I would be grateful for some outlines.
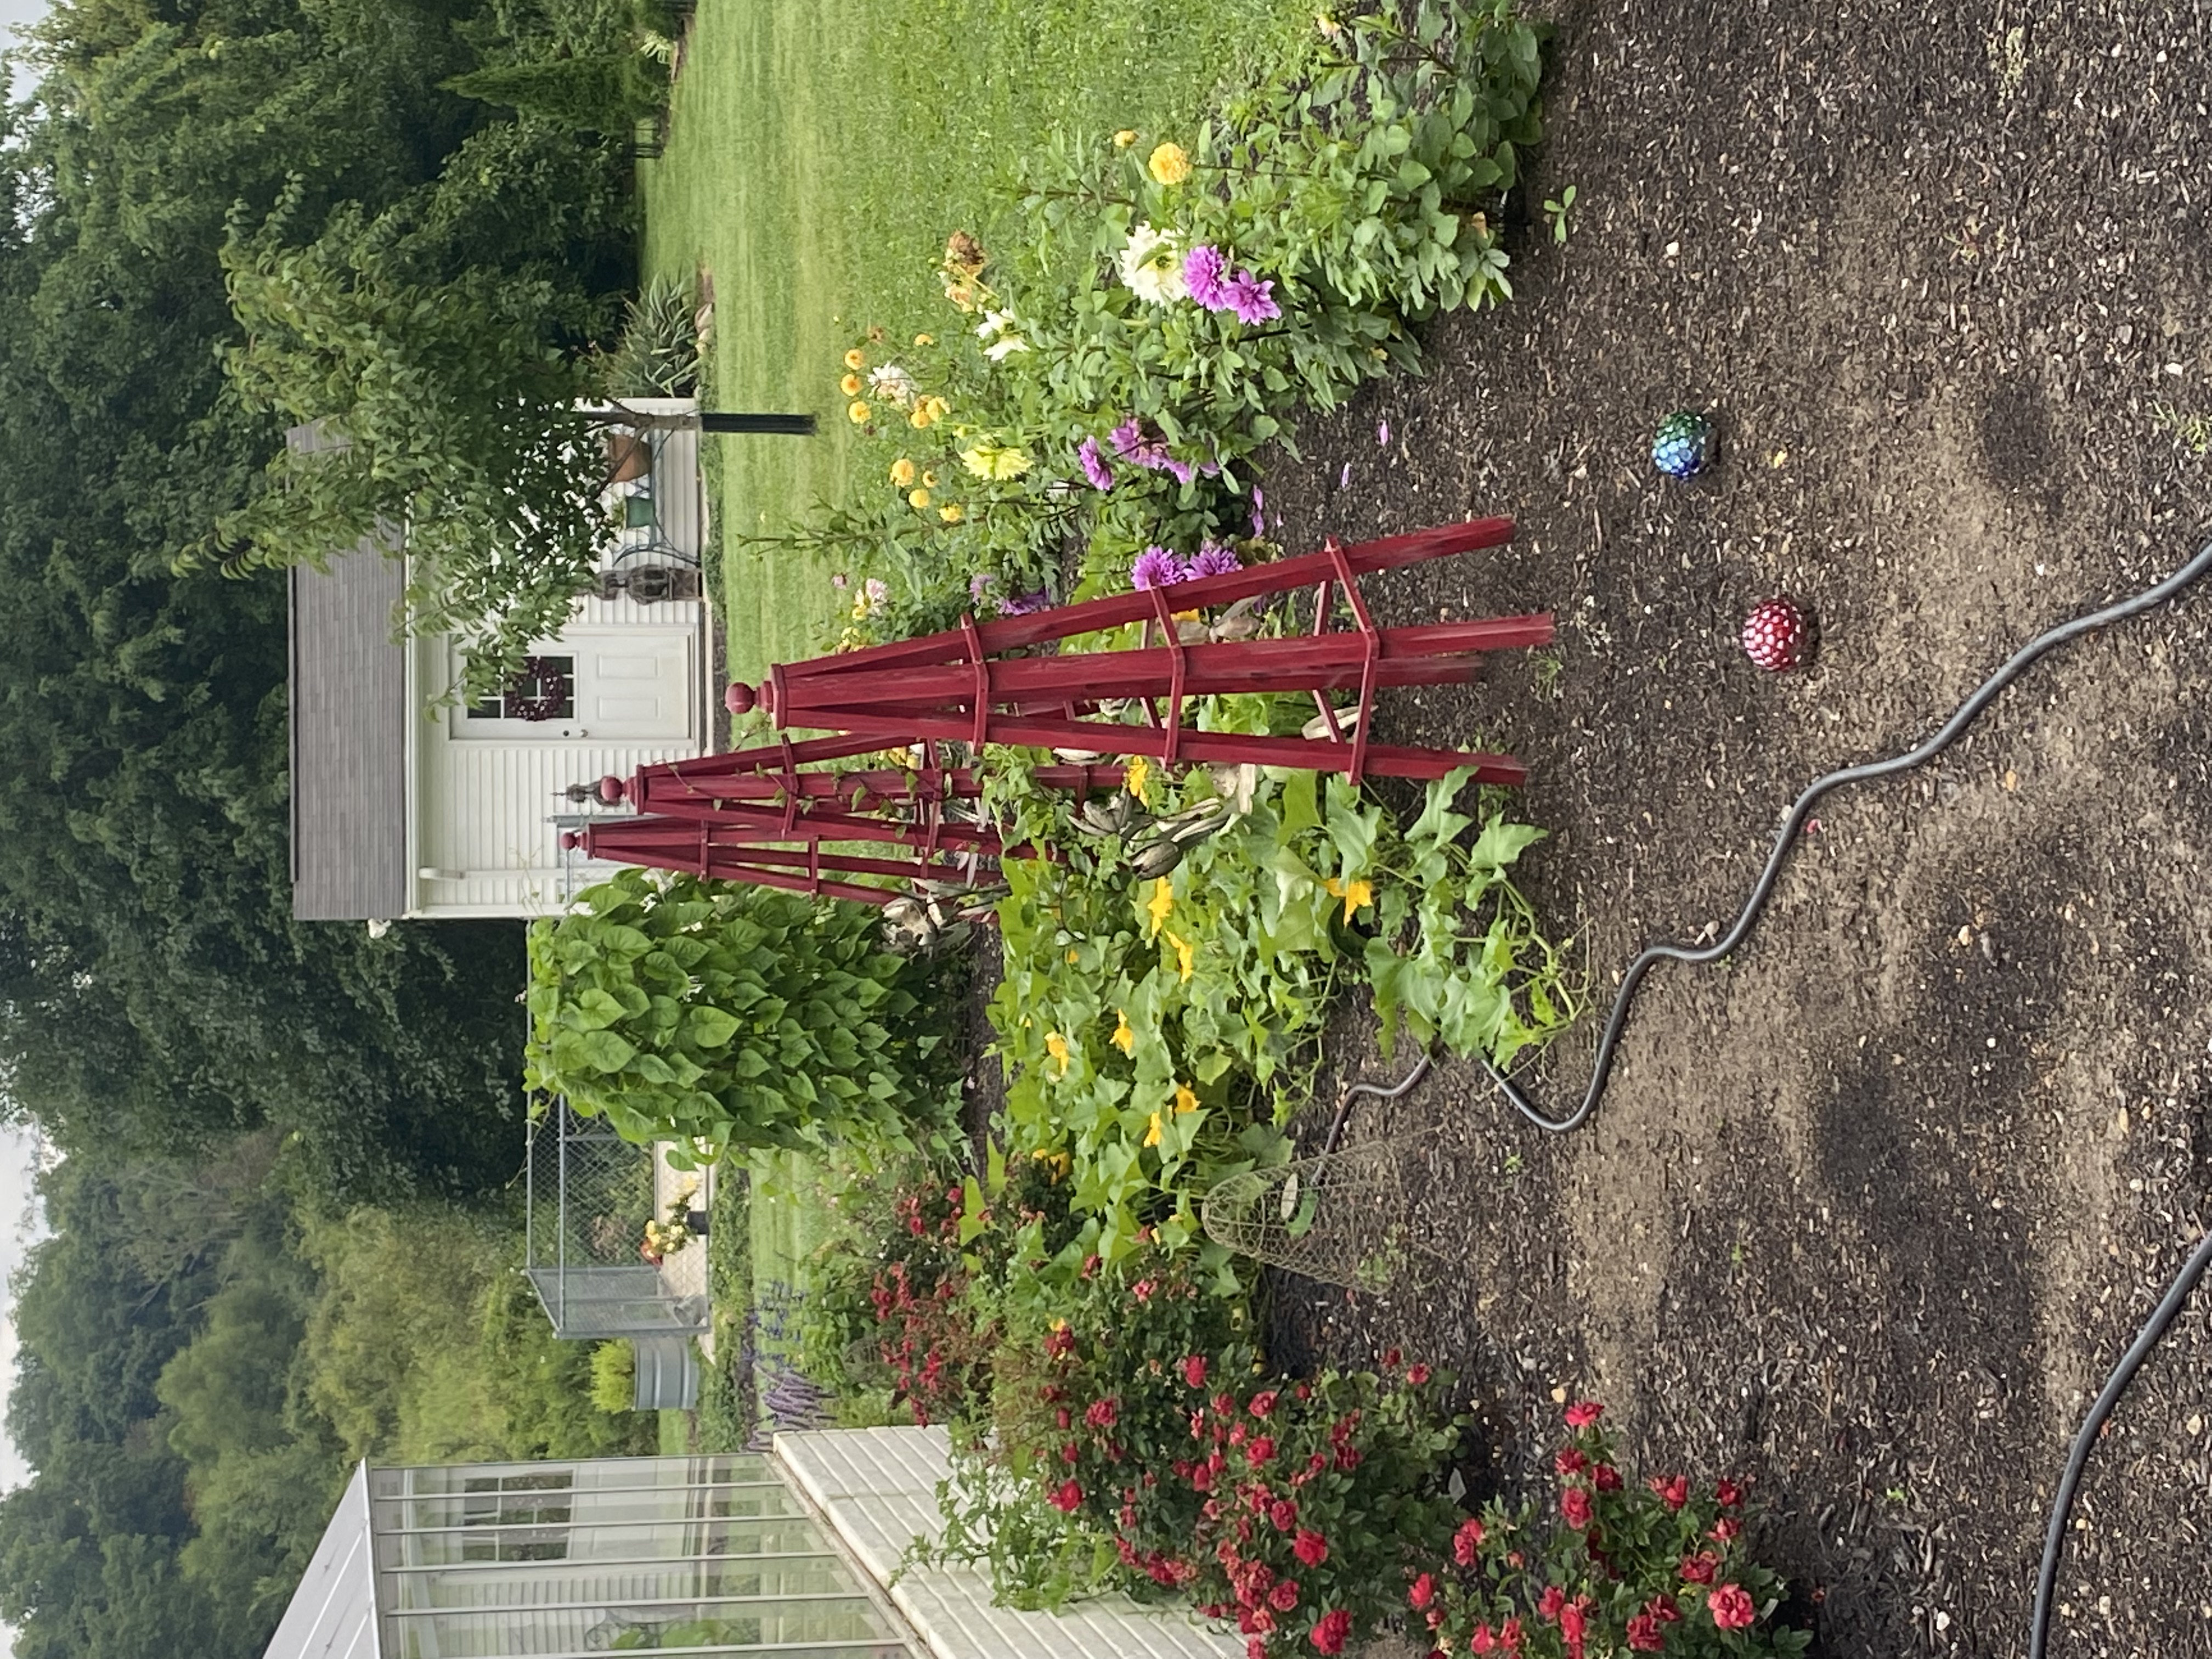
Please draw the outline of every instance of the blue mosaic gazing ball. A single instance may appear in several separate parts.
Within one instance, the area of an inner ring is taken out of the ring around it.
[[[1674,478],[1687,479],[1703,471],[1711,459],[1713,441],[1712,424],[1706,417],[1692,411],[1678,411],[1668,416],[1660,424],[1651,448],[1653,464],[1662,472]]]

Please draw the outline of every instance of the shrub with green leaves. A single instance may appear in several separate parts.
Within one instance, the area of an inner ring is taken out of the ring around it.
[[[633,1141],[675,1140],[680,1158],[707,1163],[732,1147],[793,1146],[858,1134],[895,1146],[942,1111],[942,1028],[925,1003],[927,967],[882,950],[874,912],[857,904],[822,904],[785,892],[629,870],[584,892],[572,914],[533,923],[529,938],[531,1035],[526,1054],[526,1085],[567,1099]]]
[[[1197,1201],[1225,1175],[1288,1156],[1278,1127],[1306,1099],[1316,1038],[1338,989],[1365,981],[1389,1051],[1400,1033],[1463,1054],[1481,1051],[1502,1067],[1565,1025],[1573,1009],[1559,949],[1545,939],[1508,872],[1542,831],[1510,821],[1493,793],[1481,822],[1453,810],[1465,773],[1431,785],[1419,819],[1401,831],[1383,805],[1340,778],[1296,772],[1250,778],[1251,797],[1220,830],[1195,843],[1169,873],[1145,879],[1131,870],[1118,841],[1085,842],[1052,799],[1025,796],[1007,840],[1040,834],[1070,851],[1062,861],[1006,861],[1010,896],[999,908],[1005,967],[989,1012],[1008,1078],[1004,1121],[1009,1161],[1065,1153],[1073,1162],[1072,1208],[1097,1224],[1056,1253],[1048,1271],[1063,1278],[1090,1252],[1115,1261],[1148,1227],[1171,1249],[1197,1239]],[[1212,795],[1217,781],[1200,768],[1175,787],[1138,775],[1163,811]]]

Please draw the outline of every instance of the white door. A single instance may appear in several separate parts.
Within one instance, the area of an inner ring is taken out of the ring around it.
[[[690,629],[574,628],[558,640],[533,648],[522,671],[501,693],[453,710],[452,731],[458,738],[678,744],[698,739],[699,678],[696,633]]]
[[[595,740],[678,741],[694,735],[698,678],[693,659],[696,636],[692,633],[631,629],[596,633],[574,629],[562,639],[576,659],[575,684],[578,734]]]

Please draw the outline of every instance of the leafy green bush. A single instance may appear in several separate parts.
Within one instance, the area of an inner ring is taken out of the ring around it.
[[[580,894],[576,911],[533,924],[529,936],[531,1034],[526,1054],[526,1085],[559,1095],[633,1141],[675,1140],[679,1161],[708,1161],[734,1147],[788,1146],[854,1135],[896,1146],[941,1113],[942,1029],[924,1002],[927,968],[881,950],[873,912],[857,904],[822,905],[780,891],[629,870]]]
[[[641,54],[633,52],[605,53],[486,66],[443,82],[444,88],[466,97],[505,106],[567,130],[603,133],[627,133],[634,121],[652,115],[666,99],[666,71]]]
[[[1277,1127],[1303,1100],[1316,1037],[1338,988],[1364,979],[1381,1020],[1386,1052],[1400,1032],[1505,1064],[1565,1025],[1573,1005],[1559,959],[1507,873],[1541,830],[1512,823],[1490,801],[1483,826],[1451,809],[1465,775],[1431,785],[1420,817],[1401,832],[1384,807],[1340,778],[1249,776],[1250,800],[1165,874],[1143,879],[1126,863],[1123,836],[1085,845],[1062,803],[1033,798],[1017,811],[1018,834],[1043,833],[1071,851],[1060,862],[1006,861],[1010,896],[999,908],[1005,968],[989,1012],[1008,1078],[1004,1123],[1008,1159],[1062,1156],[1070,1160],[1072,1209],[1095,1224],[1053,1255],[1048,1272],[1060,1285],[1085,1254],[1117,1260],[1147,1227],[1171,1249],[1197,1238],[1196,1200],[1224,1175],[1287,1155]],[[1212,797],[1217,781],[1200,768],[1176,788],[1136,776],[1165,813]]]
[[[626,1340],[595,1343],[590,1352],[590,1397],[592,1404],[600,1411],[612,1415],[632,1410],[635,1400],[635,1347]]]
[[[692,294],[686,288],[665,279],[655,279],[630,303],[617,344],[600,361],[599,378],[605,392],[616,398],[688,396],[696,390],[701,375],[701,349]]]

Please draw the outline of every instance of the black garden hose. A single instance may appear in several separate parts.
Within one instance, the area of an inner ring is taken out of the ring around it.
[[[2124,1392],[2179,1314],[2191,1292],[2212,1266],[2212,1231],[2207,1232],[2106,1382],[2076,1436],[2056,1496],[2045,1540],[2030,1629],[2029,1659],[2044,1659],[2049,1637],[2054,1590],[2069,1516],[2087,1460]]]
[[[1651,945],[1637,956],[1626,969],[1595,1054],[1591,1078],[1580,1106],[1567,1118],[1553,1118],[1539,1111],[1516,1085],[1478,1053],[1494,1085],[1530,1123],[1549,1133],[1565,1133],[1588,1122],[1604,1092],[1635,993],[1644,975],[1662,960],[1706,964],[1729,956],[1748,936],[1764,911],[1812,810],[1822,797],[1842,785],[1884,778],[1918,768],[1944,752],[1998,694],[2048,652],[2096,629],[2132,617],[2173,598],[2212,569],[2212,543],[2208,543],[2189,562],[2151,588],[2050,629],[2020,649],[1973,692],[1934,735],[1904,755],[1835,770],[1813,781],[1797,799],[1782,825],[1769,858],[1734,926],[1718,941],[1702,948],[1669,944]],[[2075,1439],[2046,1531],[2030,1630],[2029,1659],[2045,1659],[2052,1612],[2052,1598],[2068,1522],[2087,1457],[2119,1400],[2212,1264],[2212,1232],[2208,1232],[2110,1376]],[[1417,1083],[1430,1066],[1425,1055],[1410,1075],[1392,1090],[1362,1085],[1347,1091],[1328,1143],[1332,1148],[1354,1091],[1396,1097]]]
[[[1785,818],[1768,860],[1734,926],[1720,939],[1704,948],[1663,943],[1648,946],[1628,965],[1595,1054],[1591,1078],[1581,1104],[1570,1116],[1556,1120],[1539,1111],[1517,1086],[1480,1054],[1477,1055],[1496,1086],[1528,1121],[1545,1131],[1560,1133],[1576,1129],[1589,1120],[1607,1085],[1633,998],[1644,976],[1662,960],[1706,964],[1728,956],[1747,937],[1759,920],[1814,808],[1825,795],[1843,785],[1884,778],[1918,768],[1948,750],[1994,698],[2042,656],[2081,635],[2142,613],[2175,596],[2212,569],[2212,543],[2208,543],[2190,562],[2161,582],[2131,597],[2053,628],[2021,647],[1974,691],[1940,729],[1920,745],[1896,757],[1840,769],[1817,779],[1801,793]]]

